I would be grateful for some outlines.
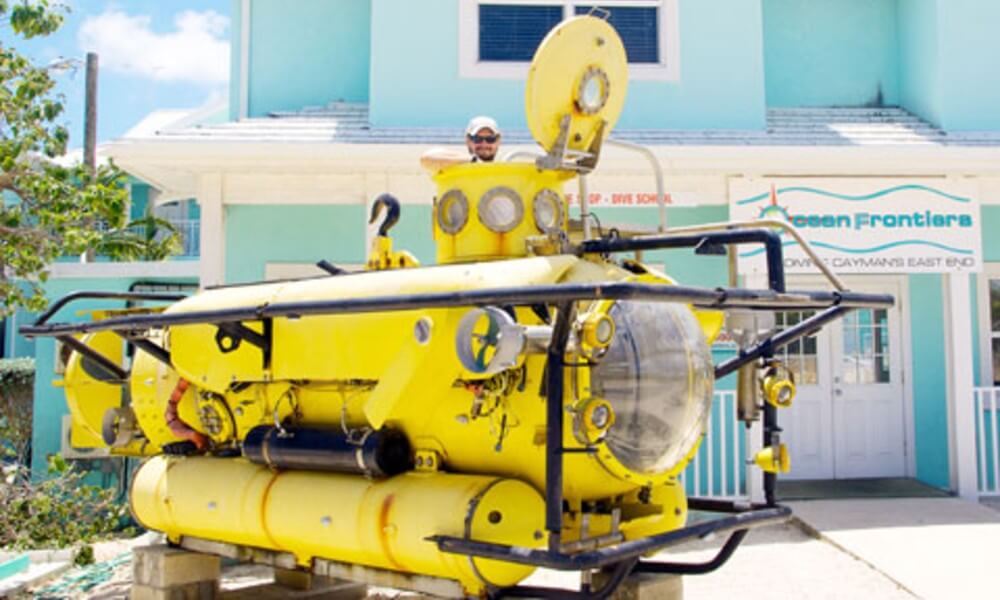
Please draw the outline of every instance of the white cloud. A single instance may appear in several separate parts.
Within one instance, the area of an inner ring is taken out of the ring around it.
[[[215,85],[226,83],[229,75],[229,44],[226,34],[229,23],[228,18],[212,10],[202,12],[184,11],[174,17],[175,31],[160,33],[152,30],[150,17],[146,15],[131,16],[115,8],[87,19],[81,25],[78,35],[79,46],[85,51],[98,53],[100,68],[136,76],[166,82],[185,82]]]

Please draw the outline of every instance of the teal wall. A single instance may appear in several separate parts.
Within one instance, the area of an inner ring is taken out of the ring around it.
[[[18,335],[18,329],[33,322],[38,315],[19,308],[12,315],[7,317],[3,322],[5,329],[4,346],[0,351],[0,357],[8,358],[31,357],[35,355],[35,341]]]
[[[912,364],[906,369],[912,380],[914,419],[914,439],[916,454],[916,474],[918,479],[930,485],[942,488],[950,488],[949,467],[949,457],[946,365],[944,353],[945,341],[942,275],[909,275],[910,322],[912,345]]]
[[[1000,54],[1000,36],[996,36],[1000,15],[1000,3],[984,0],[899,0],[900,73],[902,106],[948,131],[1000,130],[1000,79],[997,75],[996,62]]]
[[[308,106],[321,106],[334,101],[367,102],[369,85],[370,12],[371,4],[368,0],[253,0],[250,21],[249,116],[262,116],[274,110],[296,110]],[[234,51],[234,62],[238,65],[239,55]]]
[[[825,106],[898,105],[947,130],[1000,130],[1000,77],[992,76],[1000,45],[995,29],[1000,20],[1000,3],[983,0],[778,0],[715,0],[711,2],[680,0],[680,80],[673,82],[632,81],[620,125],[624,128],[713,129],[763,129],[767,106]],[[473,114],[491,113],[506,127],[523,128],[523,80],[461,79],[458,74],[458,0],[299,0],[293,3],[270,0],[252,0],[249,93],[250,115],[259,116],[274,110],[294,110],[339,100],[370,103],[370,120],[377,126],[461,126]],[[233,0],[230,115],[237,113],[241,82],[239,78],[241,2]]]
[[[677,82],[630,81],[625,107],[619,123],[621,128],[714,129],[763,129],[766,124],[764,62],[761,32],[763,26],[760,3],[742,0],[680,0],[680,78]]]
[[[900,103],[911,112],[936,125],[940,125],[942,118],[942,91],[940,83],[940,69],[938,29],[938,0],[899,0],[898,29],[900,64]]]
[[[458,0],[375,0],[372,5],[371,95],[370,118],[376,126],[462,126],[474,114],[492,114],[504,128],[525,128],[523,80],[461,79],[458,74]],[[760,3],[743,0],[715,0],[711,3],[681,0],[680,80],[676,82],[631,81],[621,127],[688,129],[697,128],[760,129],[765,123]]]
[[[42,337],[35,341],[36,374],[34,388],[34,406],[32,440],[32,471],[34,478],[45,477],[47,457],[61,450],[61,419],[68,411],[63,390],[53,386],[55,358],[55,339],[50,337]],[[198,283],[193,279],[174,278],[166,279],[143,277],[139,278],[114,278],[100,279],[70,278],[49,280],[45,285],[46,295],[51,302],[72,292],[83,290],[108,291],[126,291],[133,282],[140,279],[145,282],[158,281],[173,283]],[[125,303],[119,301],[96,300],[74,302],[55,314],[50,322],[74,322],[86,320],[87,316],[81,316],[79,312],[105,308],[123,308]]]
[[[993,0],[938,0],[938,12],[941,76],[940,84],[944,107],[941,126],[949,131],[972,130],[1000,130],[1000,70],[997,65],[1000,58],[1000,3]]]
[[[278,206],[232,205],[226,207],[226,264],[225,283],[242,283],[264,279],[266,262],[314,263],[324,258],[333,263],[364,263],[368,251],[365,247],[366,221],[365,207],[358,205],[295,205]],[[435,256],[431,227],[431,206],[403,204],[400,222],[390,231],[395,248],[408,250],[424,264],[432,264]]]
[[[763,0],[764,57],[767,105],[777,107],[852,106],[896,105],[899,101],[896,0]]]
[[[300,205],[278,206],[254,205],[228,205],[226,209],[225,225],[226,231],[226,283],[242,283],[264,279],[266,262],[281,262],[313,263],[324,258],[333,263],[363,263],[366,256],[365,240],[366,220],[365,208],[359,205]],[[725,286],[727,269],[725,258],[707,256],[691,261],[692,253],[688,250],[646,252],[643,260],[662,267],[666,262],[669,274],[685,285]],[[425,265],[434,264],[435,248],[432,237],[431,206],[403,204],[400,222],[390,231],[396,249],[405,249],[412,253]],[[668,222],[674,226],[724,221],[729,210],[724,206],[668,207]],[[657,208],[600,208],[593,210],[604,223],[656,225],[659,220]]]
[[[324,258],[332,263],[363,263],[365,258],[364,206],[359,205],[228,205],[225,209],[225,283],[244,283],[264,279],[266,262],[316,262]]]
[[[1000,235],[996,235],[1000,230],[1000,205],[981,205],[982,241],[983,260],[989,262],[1000,262]]]
[[[702,256],[696,258],[691,249],[677,249],[643,253],[643,261],[661,269],[666,268],[666,273],[683,285],[715,287],[728,285],[728,269],[726,257]],[[728,217],[728,207],[723,205],[693,207],[667,207],[667,221],[669,227],[676,227],[726,221]],[[659,222],[659,213],[656,207],[646,208],[601,207],[592,209],[605,227],[615,224],[632,224],[656,227]]]
[[[130,196],[131,200],[129,219],[136,219],[144,216],[146,210],[149,202],[150,185],[137,181],[131,182],[131,192]]]

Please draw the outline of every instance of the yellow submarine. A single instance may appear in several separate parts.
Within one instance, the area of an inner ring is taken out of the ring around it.
[[[774,474],[789,468],[774,414],[795,396],[793,377],[774,357],[775,350],[855,308],[891,305],[892,297],[844,291],[785,291],[779,231],[796,236],[785,223],[728,223],[643,235],[596,236],[569,215],[562,187],[593,170],[624,104],[627,82],[626,52],[615,30],[602,18],[583,16],[564,21],[544,39],[531,65],[525,90],[528,127],[543,151],[535,160],[450,165],[432,173],[438,189],[432,214],[438,265],[421,267],[410,254],[393,249],[388,230],[400,215],[396,199],[382,195],[373,206],[373,220],[382,219],[365,271],[298,280],[208,289],[189,297],[78,292],[58,302],[22,334],[56,337],[73,350],[62,381],[72,419],[72,444],[81,447],[108,447],[113,455],[146,457],[131,482],[130,501],[135,520],[183,547],[447,597],[606,597],[631,573],[698,574],[721,566],[750,528],[787,519],[791,511],[774,501]],[[740,419],[764,419],[764,449],[753,460],[765,470],[766,502],[756,505],[687,497],[677,477],[698,449],[711,408],[714,379],[738,371]],[[769,289],[686,287],[626,254],[672,247],[726,253],[739,244],[762,244],[768,256]],[[705,564],[670,563],[651,556],[659,550],[711,533],[731,535],[718,557]],[[85,323],[51,323],[52,315],[73,300],[167,300],[151,307],[98,311]],[[519,584],[539,566],[581,573],[579,590],[534,588]],[[775,309],[816,309],[817,313],[801,324],[775,333],[764,325]],[[709,346],[725,326],[741,342],[737,356],[714,366]],[[688,509],[718,517],[687,524]]]

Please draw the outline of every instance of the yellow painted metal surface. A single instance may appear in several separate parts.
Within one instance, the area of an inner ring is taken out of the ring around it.
[[[479,416],[472,413],[477,393],[460,382],[482,381],[482,377],[464,373],[455,356],[455,324],[467,309],[407,311],[347,317],[307,317],[275,320],[273,361],[269,379],[241,381],[241,385],[218,393],[198,383],[197,371],[179,406],[180,415],[191,427],[208,434],[198,414],[199,394],[220,394],[231,411],[238,440],[254,427],[289,420],[302,425],[326,427],[390,426],[404,431],[417,448],[438,451],[446,470],[512,476],[543,490],[545,411],[541,393],[545,364],[545,355],[528,355],[511,377],[518,377],[506,393],[484,398]],[[629,280],[637,277],[612,264],[561,256],[482,264],[399,270],[395,281],[380,272],[286,284],[275,299],[311,299],[325,295],[377,295],[381,286],[410,293],[426,286],[437,292],[447,283],[459,289],[476,289],[490,285]],[[600,440],[595,454],[570,454],[565,457],[565,495],[573,502],[611,497],[644,486],[669,484],[684,465],[656,474],[635,474],[620,464]],[[166,427],[163,412],[178,375],[140,351],[133,366],[132,395],[137,417],[152,443],[158,446],[177,440]],[[564,402],[572,411],[592,398],[588,368],[567,368]],[[214,335],[209,332],[199,341],[190,336],[184,343],[213,351],[212,361],[225,362],[235,358],[214,348]],[[432,322],[430,342],[421,345],[414,336],[414,323],[426,315]],[[580,306],[580,319],[609,310],[612,303],[605,301]],[[188,327],[172,327],[172,357],[182,362],[187,348],[178,344],[176,332]],[[542,323],[530,309],[517,309],[518,322],[528,325]],[[569,425],[564,434],[564,445],[578,448],[584,446]],[[664,283],[655,275],[644,275],[641,280]],[[214,290],[206,295],[220,295],[229,290]],[[248,290],[236,288],[245,297]]]
[[[624,106],[628,80],[627,56],[620,38],[608,22],[594,17],[582,16],[567,20],[548,34],[541,44],[530,66],[526,82],[525,103],[527,123],[536,141],[547,150],[551,148],[559,135],[561,120],[566,116],[571,117],[567,144],[570,149],[587,150],[599,134],[602,124],[604,136],[613,128]],[[608,82],[607,99],[602,108],[593,114],[583,114],[577,102],[581,81],[592,68],[604,73]]]
[[[311,472],[278,472],[238,459],[156,457],[147,461],[135,475],[130,496],[133,513],[145,527],[160,530],[175,540],[185,535],[293,553],[302,566],[317,557],[406,572],[421,573],[460,581],[470,593],[478,594],[486,584],[508,587],[532,573],[532,567],[442,553],[425,538],[436,534],[531,547],[545,544],[543,499],[535,489],[517,480],[483,476],[436,473],[411,473],[376,482],[359,476]]]
[[[96,448],[105,446],[102,436],[102,424],[106,411],[121,406],[121,386],[116,382],[93,376],[100,371],[85,369],[84,358],[79,352],[73,352],[66,363],[64,375],[64,385],[66,393],[67,406],[72,417],[70,445],[77,448]],[[116,364],[122,365],[124,343],[120,336],[112,332],[100,332],[78,336],[80,341],[99,352]]]
[[[250,319],[237,323],[268,340],[266,350],[238,337],[219,311],[311,302],[578,283],[636,281],[667,286],[675,283],[664,274],[638,263],[618,264],[604,257],[563,255],[568,213],[561,187],[577,173],[565,167],[541,169],[532,162],[455,165],[437,172],[433,229],[439,266],[421,268],[385,236],[374,241],[368,273],[212,289],[170,306],[164,314],[213,315],[202,323],[149,330],[149,339],[169,352],[169,365],[137,349],[128,381],[132,409],[146,445],[118,449],[134,456],[180,441],[167,425],[166,410],[176,389],[179,420],[211,440],[210,452],[233,455],[251,429],[260,426],[317,428],[355,440],[369,431],[390,428],[406,435],[419,462],[411,472],[375,481],[358,475],[299,470],[274,472],[240,458],[154,457],[135,476],[130,500],[137,520],[176,539],[188,536],[292,553],[303,567],[316,558],[459,580],[470,594],[481,594],[487,585],[512,586],[532,572],[527,567],[442,553],[426,537],[444,535],[530,547],[544,546],[544,502],[547,427],[544,336],[527,343],[503,370],[483,373],[457,357],[458,324],[473,307]],[[583,547],[652,535],[682,527],[687,517],[684,492],[676,477],[698,450],[707,403],[690,401],[711,393],[712,380],[701,362],[722,326],[722,313],[678,305],[635,324],[619,325],[612,311],[651,310],[648,303],[576,302],[564,372],[562,446],[575,452],[563,453],[564,541]],[[569,151],[595,149],[616,121],[624,103],[627,69],[623,45],[610,25],[599,18],[570,18],[546,38],[530,70],[526,93],[529,129],[547,151],[564,130]],[[99,413],[120,404],[121,387],[95,381],[80,368],[78,359],[66,376],[67,396],[82,435],[101,434]],[[654,443],[652,467],[611,442],[620,431],[618,409],[647,442],[667,440],[667,451]],[[552,306],[501,307],[523,331],[543,332],[555,322]],[[620,372],[600,373],[601,360],[614,351],[618,333],[633,335],[622,347],[635,354],[617,358]],[[671,392],[648,393],[664,381],[640,376],[658,357],[669,367]],[[84,341],[121,361],[121,343],[114,334],[97,334]],[[488,324],[460,342],[489,354],[493,326]],[[651,413],[661,429],[643,429]],[[681,336],[678,347],[655,344]],[[505,203],[485,206],[501,194]]]
[[[545,190],[549,190],[560,198],[562,222],[566,223],[566,206],[563,197],[563,184],[576,175],[565,171],[541,171],[532,163],[470,163],[453,166],[443,170],[433,177],[438,189],[434,207],[434,237],[437,249],[437,262],[441,264],[528,256],[527,238],[544,235],[534,222],[534,204],[536,195]],[[522,219],[514,229],[505,233],[494,233],[480,219],[480,205],[485,193],[504,187],[517,195],[521,202]],[[440,226],[439,204],[448,193],[459,193],[464,196],[468,214],[466,224],[454,234],[445,233]]]

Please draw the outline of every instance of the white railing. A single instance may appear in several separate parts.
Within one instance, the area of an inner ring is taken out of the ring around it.
[[[1000,446],[998,446],[998,429],[1000,422],[1000,387],[974,388],[974,403],[975,409],[977,438],[976,442],[978,475],[978,488],[981,496],[1000,496]]]
[[[182,245],[182,250],[179,256],[184,257],[198,257],[200,254],[200,220],[196,219],[170,219],[171,224],[177,229],[180,234]]]
[[[181,244],[181,250],[177,257],[200,257],[200,219],[167,219],[179,233]],[[141,236],[145,236],[145,227],[142,225],[136,225],[129,228],[130,231]],[[99,220],[94,226],[98,231],[106,231],[109,229],[107,223]],[[158,236],[166,235],[166,231],[161,231]]]
[[[736,417],[736,392],[730,391],[716,391],[714,398],[711,416],[707,425],[706,433],[699,450],[680,478],[689,496],[734,499],[748,499],[749,495],[747,487],[746,442],[747,433],[743,424]]]

